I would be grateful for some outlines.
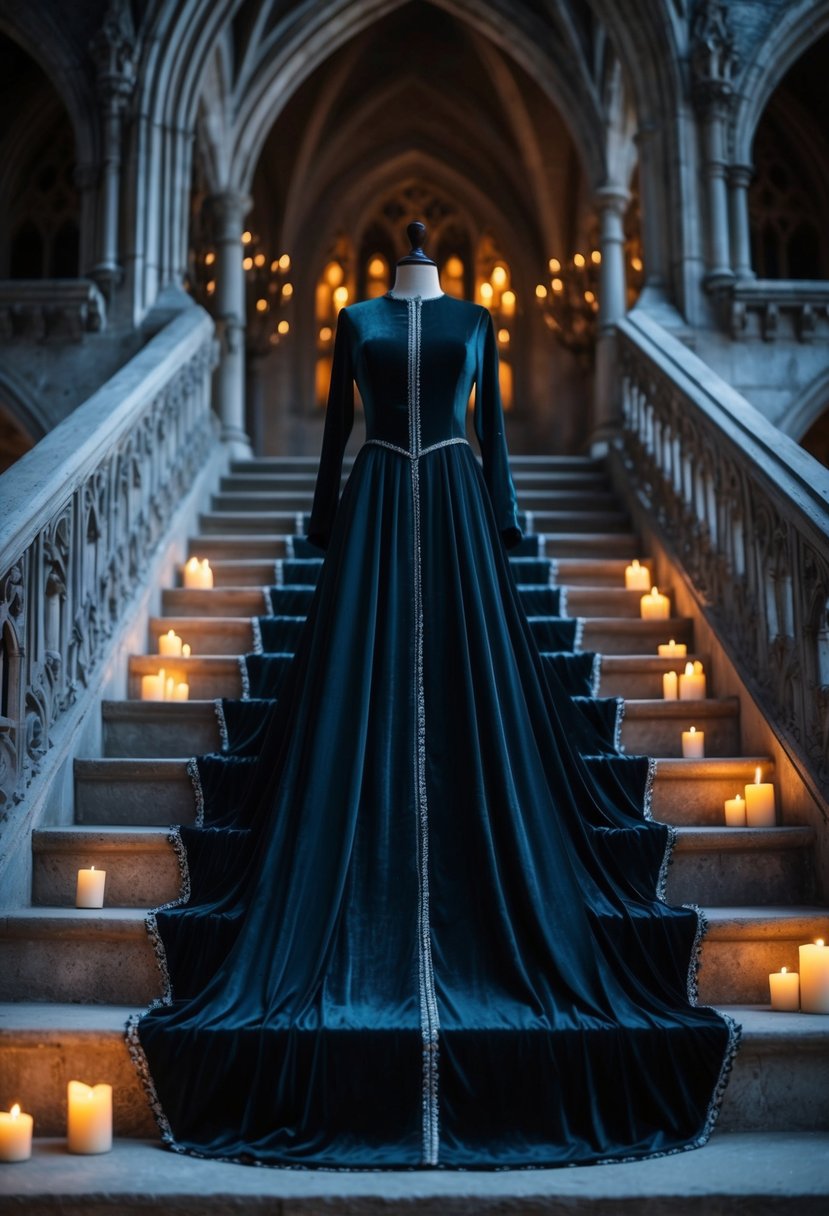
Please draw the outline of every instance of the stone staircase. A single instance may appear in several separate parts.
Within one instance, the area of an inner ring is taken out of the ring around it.
[[[32,906],[6,912],[0,922],[0,1108],[17,1098],[33,1113],[40,1136],[64,1135],[66,1081],[72,1077],[113,1083],[117,1137],[155,1140],[155,1126],[123,1041],[125,1017],[160,992],[160,977],[144,924],[145,911],[179,895],[179,868],[166,827],[195,820],[187,757],[221,748],[213,698],[242,695],[239,656],[254,649],[252,618],[264,613],[263,588],[278,582],[277,563],[289,557],[311,501],[315,477],[314,459],[276,458],[234,463],[190,542],[190,553],[210,559],[214,590],[164,589],[161,616],[150,620],[146,653],[129,658],[129,700],[102,703],[102,755],[75,761],[74,824],[34,832]],[[773,781],[774,765],[769,756],[742,754],[739,699],[717,696],[717,674],[707,654],[695,654],[693,620],[681,618],[656,623],[639,620],[639,593],[624,590],[624,567],[634,555],[648,562],[600,463],[579,457],[515,457],[512,463],[521,506],[539,555],[557,559],[556,585],[566,588],[567,614],[584,619],[582,648],[602,654],[599,696],[626,699],[620,739],[628,751],[657,757],[653,815],[678,827],[678,841],[666,889],[669,902],[703,904],[709,919],[699,978],[701,1002],[729,1009],[743,1025],[743,1038],[717,1130],[706,1154],[733,1135],[776,1133],[781,1144],[829,1128],[829,1017],[772,1013],[768,1007],[768,972],[798,965],[797,945],[829,933],[829,910],[816,900],[812,828],[788,821],[786,805],[774,829],[730,829],[723,826],[723,802],[753,779],[756,765]],[[661,696],[662,673],[677,668],[677,660],[656,657],[657,644],[671,637],[688,643],[689,658],[702,658],[708,674],[708,700],[666,703]],[[164,665],[181,673],[191,686],[189,702],[140,702],[140,677]],[[100,911],[73,908],[76,871],[91,864],[107,870],[106,907]],[[166,662],[155,653],[157,637],[171,627],[191,644],[192,656]],[[706,760],[682,760],[679,733],[692,722],[705,731]],[[151,1168],[205,1169],[211,1166],[157,1153]],[[21,1185],[34,1210],[64,1182],[38,1189],[24,1179]],[[94,1168],[86,1163],[86,1210],[94,1210]],[[648,1166],[667,1167],[671,1160],[624,1167],[629,1181]],[[194,1203],[174,1210],[218,1210]],[[136,1144],[120,1148],[135,1162]],[[438,1202],[422,1211],[450,1211]],[[126,1201],[110,1210],[133,1211]]]

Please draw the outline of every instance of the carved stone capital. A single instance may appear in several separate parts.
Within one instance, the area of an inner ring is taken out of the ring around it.
[[[705,116],[724,112],[731,103],[733,84],[740,62],[728,21],[727,5],[720,0],[699,0],[692,24],[690,57],[693,80],[693,96],[695,105]]]
[[[134,54],[135,48],[135,34],[128,0],[110,0],[100,29],[91,40],[89,49],[97,70],[99,93],[109,104],[122,104],[132,92],[136,77]]]
[[[241,234],[244,219],[253,204],[252,197],[242,192],[231,189],[208,197],[206,203],[218,239],[229,239],[238,240]]]

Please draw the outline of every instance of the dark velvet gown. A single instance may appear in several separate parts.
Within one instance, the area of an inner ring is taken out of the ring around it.
[[[183,864],[183,897],[148,918],[166,981],[165,997],[129,1024],[128,1039],[170,1148],[214,1157],[273,1165],[338,1168],[557,1166],[667,1153],[704,1144],[715,1120],[739,1032],[732,1020],[695,1003],[695,969],[704,922],[698,908],[667,906],[662,895],[673,830],[649,818],[652,761],[619,753],[616,730],[621,704],[594,697],[594,657],[581,654],[535,537],[523,538],[504,437],[493,326],[485,309],[447,297],[409,301],[388,295],[340,312],[319,476],[306,540],[297,537],[257,624],[262,653],[244,661],[250,699],[220,704],[224,751],[190,762],[200,806],[198,826],[171,831]],[[343,452],[353,421],[353,380],[363,396],[367,436],[340,498]],[[472,385],[480,463],[464,435]]]

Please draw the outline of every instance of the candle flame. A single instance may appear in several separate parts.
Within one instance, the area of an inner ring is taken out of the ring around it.
[[[755,784],[761,784],[761,767],[757,766],[755,770]]]
[[[786,974],[787,972],[787,967],[783,966],[782,968],[781,966],[781,974]]]
[[[817,939],[815,944],[820,947],[823,947],[825,943],[824,944],[824,939],[821,938]]]
[[[735,800],[738,802],[742,800],[740,794],[737,794]]]
[[[690,661],[686,663],[685,670],[685,675],[694,675],[694,663]]]
[[[17,1119],[21,1113],[21,1109],[19,1104],[16,1103],[11,1107],[10,1114],[13,1119]]]
[[[703,670],[703,665],[701,661],[698,660],[693,662],[693,670],[695,674],[702,674]]]
[[[199,560],[195,555],[188,560],[186,564],[186,568],[191,571],[196,571],[199,567]]]
[[[669,644],[671,647],[675,647],[676,645],[675,639],[671,638]]]
[[[695,726],[691,726],[690,728],[690,732],[691,734],[695,734],[696,733],[696,729]]]
[[[95,868],[93,864],[91,867],[90,867],[93,872]]]
[[[658,588],[655,584],[651,589],[650,593],[653,598],[657,598],[659,596],[659,592]]]

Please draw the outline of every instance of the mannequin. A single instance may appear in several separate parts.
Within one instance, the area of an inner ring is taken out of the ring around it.
[[[397,262],[394,285],[388,294],[396,298],[407,299],[419,298],[423,300],[437,298],[444,294],[441,287],[436,263],[426,256],[422,248],[426,234],[426,228],[422,223],[415,221],[407,226],[407,235],[411,243],[410,253]]]

